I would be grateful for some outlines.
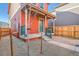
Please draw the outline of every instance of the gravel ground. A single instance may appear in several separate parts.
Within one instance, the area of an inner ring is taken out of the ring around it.
[[[37,41],[31,41],[30,44],[30,56],[79,56],[79,53],[74,51],[69,50],[55,45],[51,44],[46,41],[43,40],[43,54],[40,54],[40,40],[35,40]],[[14,37],[13,38],[13,44],[14,56],[27,56],[27,42],[24,42]],[[10,56],[11,55],[10,50],[10,40],[9,36],[6,36],[5,38],[4,36],[0,42],[0,56]]]

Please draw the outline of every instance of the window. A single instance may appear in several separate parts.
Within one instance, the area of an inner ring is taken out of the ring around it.
[[[44,3],[40,3],[40,8],[44,9],[42,8],[44,8]]]

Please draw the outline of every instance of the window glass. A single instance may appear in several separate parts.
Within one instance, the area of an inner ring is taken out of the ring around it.
[[[40,8],[44,9],[42,8],[44,8],[44,3],[40,3]]]

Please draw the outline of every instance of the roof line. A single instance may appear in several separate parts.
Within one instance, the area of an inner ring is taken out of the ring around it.
[[[56,8],[49,13],[56,11],[54,10],[65,5],[69,3],[60,3],[60,5],[56,7],[54,7]]]

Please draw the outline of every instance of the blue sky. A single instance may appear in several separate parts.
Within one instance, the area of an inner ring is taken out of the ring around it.
[[[0,21],[7,22],[8,22],[8,3],[0,3]],[[50,13],[53,9],[54,10],[55,7],[59,5],[59,3],[51,3],[48,8],[48,10]]]
[[[55,8],[56,7],[61,3],[51,3],[50,5],[49,3],[48,10],[49,12],[53,11]]]
[[[7,22],[8,22],[8,4],[6,3],[0,3],[0,21]]]

